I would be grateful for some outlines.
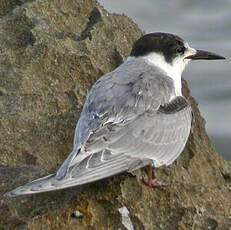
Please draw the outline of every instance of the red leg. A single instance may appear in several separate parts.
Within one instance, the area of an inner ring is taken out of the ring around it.
[[[152,187],[152,168],[149,164],[148,166],[146,166],[148,177],[148,181],[147,185],[150,187]]]
[[[156,179],[152,179],[152,168],[149,164],[148,166],[146,166],[148,178],[142,177],[141,179],[143,183],[152,188],[163,187],[165,187],[170,185],[172,184],[167,184],[159,181]]]

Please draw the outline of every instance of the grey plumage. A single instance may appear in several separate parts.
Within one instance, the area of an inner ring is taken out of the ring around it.
[[[181,73],[190,60],[208,59],[206,60],[226,59],[221,56],[210,52],[192,49],[188,44],[176,35],[164,33],[152,33],[143,36],[134,43],[131,55],[121,66],[100,78],[93,86],[88,95],[79,120],[76,127],[72,152],[67,158],[56,173],[34,181],[18,188],[5,195],[12,196],[37,193],[65,188],[88,183],[108,177],[122,172],[135,170],[147,166],[148,174],[148,180],[142,179],[151,188],[164,185],[152,179],[151,166],[158,167],[171,164],[183,150],[189,135],[193,120],[193,113],[186,99],[182,96],[181,87]]]
[[[150,164],[156,167],[170,164],[177,158],[184,148],[190,132],[192,117],[191,109],[184,97],[180,96],[176,97],[173,85],[173,80],[169,77],[160,69],[147,63],[147,61],[138,59],[132,59],[127,61],[115,70],[101,77],[93,86],[88,95],[75,131],[74,144],[73,151],[59,169],[57,173],[34,181],[7,193],[8,196],[13,196],[43,192],[84,184],[127,171],[132,171]],[[171,100],[172,97],[176,99]]]

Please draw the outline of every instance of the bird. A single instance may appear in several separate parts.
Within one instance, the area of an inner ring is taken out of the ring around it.
[[[178,36],[170,33],[154,32],[142,36],[134,42],[130,55],[120,66],[98,79],[87,94],[85,103],[75,129],[73,145],[73,150],[55,173],[28,183],[5,194],[6,196],[11,197],[22,195],[39,193],[87,184],[125,172],[133,172],[138,169],[147,167],[147,176],[141,180],[148,186],[153,188],[164,185],[152,177],[152,169],[172,164],[182,152],[189,137],[194,121],[192,108],[187,100],[182,94],[182,72],[191,60],[209,60],[224,59],[226,58],[211,52],[191,48],[188,43]]]

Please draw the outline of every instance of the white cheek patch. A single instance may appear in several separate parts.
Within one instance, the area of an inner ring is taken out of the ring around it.
[[[148,61],[149,63],[150,64],[155,66],[159,68],[168,76],[172,78],[174,82],[175,92],[176,96],[181,96],[182,94],[181,79],[181,75],[184,69],[187,64],[187,62],[184,62],[184,58],[182,57],[177,57],[174,59],[172,64],[170,64],[167,62],[162,54],[153,52],[153,53],[150,54],[142,58]]]

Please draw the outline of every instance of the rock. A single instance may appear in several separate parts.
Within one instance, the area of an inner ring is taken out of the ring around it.
[[[164,189],[151,189],[142,184],[136,177],[132,177],[126,173],[82,187],[76,187],[53,192],[15,198],[6,198],[1,196],[6,192],[31,180],[55,171],[72,149],[72,144],[75,126],[82,108],[87,91],[98,78],[118,66],[129,54],[133,42],[143,34],[134,22],[125,16],[110,14],[103,9],[95,0],[61,0],[57,1],[33,0],[20,0],[14,1],[2,0],[0,4],[0,146],[0,229],[125,229],[129,226],[134,229],[228,229],[231,225],[231,192],[231,164],[217,155],[205,131],[205,121],[200,115],[195,101],[190,97],[188,87],[184,81],[184,93],[191,103],[194,110],[196,120],[193,134],[191,135],[186,148],[177,161],[169,167],[156,169],[155,174],[157,178],[166,182],[175,181],[172,185]],[[121,214],[121,206],[126,210],[126,216]],[[123,217],[130,221],[125,227]],[[138,170],[137,174],[143,174],[145,170]],[[74,215],[80,212],[82,216]]]

